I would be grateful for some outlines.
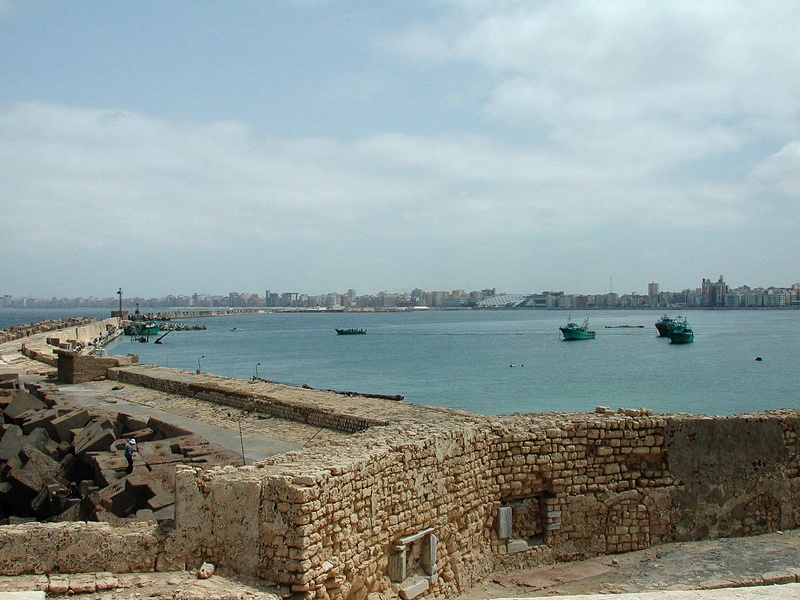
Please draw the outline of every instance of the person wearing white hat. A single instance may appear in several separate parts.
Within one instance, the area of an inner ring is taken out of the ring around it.
[[[133,437],[125,444],[124,451],[124,455],[127,461],[128,465],[126,471],[127,475],[133,472],[133,455],[136,450],[136,441]]]

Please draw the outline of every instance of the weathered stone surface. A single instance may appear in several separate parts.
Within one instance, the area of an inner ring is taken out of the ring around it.
[[[10,403],[3,412],[6,418],[12,421],[16,421],[20,415],[31,410],[43,410],[47,408],[45,404],[24,390],[17,390],[14,395]]]
[[[87,410],[78,408],[60,416],[53,420],[52,424],[54,428],[58,440],[65,441],[71,441],[71,430],[85,427],[89,421],[89,414]]]
[[[81,456],[87,452],[100,451],[107,451],[113,443],[117,439],[114,433],[114,423],[108,419],[103,419],[92,423],[83,429],[76,435],[73,443],[76,456]]]
[[[7,461],[19,453],[25,440],[22,430],[19,426],[13,424],[8,426],[0,442],[0,460]]]

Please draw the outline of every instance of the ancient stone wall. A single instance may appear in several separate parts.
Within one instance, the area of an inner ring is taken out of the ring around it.
[[[103,345],[118,335],[117,319],[106,319],[101,321],[94,321],[87,323],[77,324],[73,327],[58,330],[51,336],[47,336],[40,332],[30,333],[33,337],[24,338],[20,345],[20,350],[28,357],[54,367],[58,366],[57,350],[68,350],[75,351]],[[48,328],[43,331],[54,331]]]
[[[138,357],[132,354],[125,357],[117,356],[96,356],[84,355],[78,352],[66,350],[56,350],[57,356],[58,380],[67,383],[81,383],[106,379],[109,368],[118,367],[122,364],[129,364],[138,362]]]
[[[306,598],[414,598],[450,598],[498,566],[524,566],[639,549],[670,541],[761,533],[800,526],[796,411],[724,418],[585,415],[550,415],[486,419],[486,427],[451,429],[444,427],[389,428],[357,435],[348,446],[293,453],[244,469],[202,473],[183,470],[178,476],[176,548],[183,548],[190,565],[205,560],[284,584]],[[218,509],[242,504],[236,511]],[[244,543],[211,543],[220,539]]]
[[[0,527],[0,572],[4,575],[107,572],[119,573],[132,572],[153,572],[158,566],[164,570],[176,567],[163,554],[165,538],[155,523],[134,523],[125,527],[114,527],[106,523],[79,522],[75,523],[32,523]]]

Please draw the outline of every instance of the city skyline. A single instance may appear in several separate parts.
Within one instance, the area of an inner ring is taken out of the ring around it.
[[[538,292],[510,292],[489,288],[468,291],[459,288],[451,290],[425,290],[421,288],[392,292],[384,290],[359,295],[355,288],[350,288],[345,292],[330,291],[322,294],[312,294],[301,292],[276,292],[266,289],[263,296],[256,292],[231,291],[226,294],[193,293],[189,294],[170,294],[160,297],[128,296],[121,287],[114,296],[78,298],[56,297],[49,298],[15,297],[9,294],[0,295],[0,307],[76,307],[80,306],[138,308],[174,307],[247,307],[283,308],[413,306],[446,307],[538,307],[542,308],[603,307],[621,307],[638,308],[677,305],[708,307],[776,307],[800,305],[800,283],[783,286],[752,287],[746,284],[731,287],[720,274],[719,279],[703,278],[700,286],[678,290],[661,290],[658,282],[648,281],[646,295],[635,291],[620,294],[612,291],[596,293],[577,293],[561,290],[545,290]]]
[[[345,282],[358,289],[481,289],[489,279],[500,290],[606,290],[643,292],[653,278],[665,289],[680,289],[712,272],[762,287],[800,277],[800,55],[795,51],[800,15],[794,2],[595,2],[591,0],[378,3],[356,0],[124,3],[0,0],[0,194],[2,198],[0,287],[14,296],[99,296],[121,284],[153,297],[175,290],[260,289],[266,280],[274,289],[323,291]]]

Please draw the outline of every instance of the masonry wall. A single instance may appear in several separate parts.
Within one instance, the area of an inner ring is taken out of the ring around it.
[[[447,598],[456,595],[499,566],[518,567],[634,550],[672,541],[762,533],[800,526],[796,411],[726,418],[587,415],[549,415],[487,419],[485,426],[451,430],[444,427],[389,428],[357,435],[351,445],[289,454],[247,469],[200,473],[184,470],[180,474],[176,537],[189,565],[204,560],[287,585],[305,598]],[[218,507],[238,505],[241,497],[247,509],[233,513]],[[246,543],[211,543],[216,540],[243,539]],[[247,556],[246,548],[259,550],[257,556]]]
[[[106,523],[66,522],[62,523],[28,523],[20,525],[0,527],[0,573],[4,575],[108,572],[118,573],[131,572],[151,572],[157,569],[175,569],[177,565],[169,560],[164,554],[165,537],[155,523],[134,523],[126,527],[114,527]]]
[[[364,430],[374,426],[387,425],[388,421],[378,420],[320,408],[312,405],[294,402],[284,402],[268,395],[241,392],[222,386],[205,383],[185,381],[175,378],[152,376],[134,369],[110,369],[107,375],[110,379],[171,393],[213,402],[242,409],[256,411],[276,417],[310,424],[319,427],[325,427],[350,433]]]

